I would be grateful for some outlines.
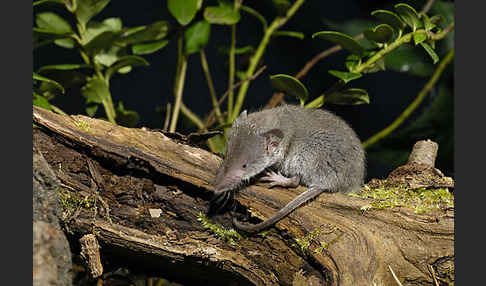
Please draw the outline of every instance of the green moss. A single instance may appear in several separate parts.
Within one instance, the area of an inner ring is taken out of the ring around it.
[[[324,232],[323,228],[317,228],[309,233],[305,236],[301,238],[295,238],[296,243],[291,246],[295,246],[294,247],[298,246],[303,252],[307,252],[310,245],[313,240],[318,242],[320,246],[316,248],[313,252],[316,253],[320,253],[331,245],[337,242],[342,236],[345,233],[341,231],[338,235],[330,241],[328,242],[321,241],[317,241],[317,239],[321,234],[325,235],[329,235],[335,232],[340,229],[334,225],[329,225],[329,231]]]
[[[86,122],[81,120],[77,120],[75,123],[77,127],[86,132],[89,132],[89,124]]]
[[[265,230],[260,232],[257,234],[257,235],[263,238],[264,238],[269,234],[270,230]]]
[[[454,206],[454,198],[447,188],[428,189],[424,188],[414,189],[409,189],[405,186],[386,187],[382,186],[373,189],[365,186],[360,193],[350,194],[348,195],[363,198],[370,198],[374,200],[370,204],[362,206],[360,210],[365,211],[371,209],[384,209],[398,207],[407,207],[413,209],[415,213],[420,214],[435,210],[439,210],[445,208]]]
[[[311,241],[318,237],[322,230],[318,228],[314,230],[308,233],[308,234],[301,238],[295,238],[296,244],[292,244],[292,246],[298,246],[304,252],[306,252],[308,249],[310,245]]]
[[[199,213],[197,219],[197,220],[201,222],[202,226],[209,231],[230,244],[230,245],[235,246],[237,245],[237,241],[241,240],[243,237],[234,229],[233,228],[227,229],[223,226],[212,223],[203,213]]]
[[[59,188],[59,200],[63,209],[64,214],[63,217],[67,219],[79,209],[79,208],[90,209],[94,207],[96,203],[96,200],[94,196],[88,196],[83,199],[77,197],[72,195],[72,193],[67,190],[63,188]]]

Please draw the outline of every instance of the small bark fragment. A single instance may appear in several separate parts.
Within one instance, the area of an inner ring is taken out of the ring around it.
[[[88,267],[93,278],[99,277],[103,272],[103,267],[101,263],[100,252],[99,244],[95,235],[93,234],[87,234],[82,237],[79,240],[81,247],[81,257],[84,259],[87,266]]]
[[[425,140],[417,141],[414,145],[411,153],[408,160],[408,164],[416,163],[423,164],[428,165],[426,166],[434,167],[438,149],[438,143],[434,142],[429,139]]]

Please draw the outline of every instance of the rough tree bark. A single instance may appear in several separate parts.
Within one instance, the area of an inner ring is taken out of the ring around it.
[[[429,214],[417,215],[409,208],[373,209],[363,212],[360,207],[369,204],[369,200],[340,194],[322,194],[314,201],[300,208],[262,235],[250,236],[245,235],[233,245],[206,229],[197,218],[200,213],[205,213],[211,194],[211,183],[221,159],[208,151],[189,145],[182,136],[172,139],[160,132],[142,129],[129,129],[84,116],[62,116],[34,106],[34,148],[42,153],[62,184],[59,192],[64,209],[64,227],[68,230],[70,243],[80,248],[78,240],[84,235],[94,234],[99,242],[102,263],[113,267],[120,265],[166,275],[171,279],[190,285],[396,285],[390,267],[403,285],[447,285],[445,277],[450,277],[453,272],[454,252],[454,208],[448,208]],[[293,189],[267,188],[265,184],[256,183],[240,191],[236,198],[240,208],[247,207],[254,221],[268,217],[302,191],[303,187]],[[229,213],[211,218],[216,224],[231,227],[231,217]]]

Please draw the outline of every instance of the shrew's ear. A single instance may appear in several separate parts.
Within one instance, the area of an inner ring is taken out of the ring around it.
[[[279,129],[272,129],[262,134],[264,138],[264,142],[265,150],[268,154],[274,153],[280,146],[280,144],[284,136],[283,132]]]

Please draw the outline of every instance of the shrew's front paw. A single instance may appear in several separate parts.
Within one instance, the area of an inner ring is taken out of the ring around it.
[[[264,176],[260,179],[261,181],[268,182],[270,183],[270,187],[278,186],[285,187],[296,187],[298,186],[300,182],[300,178],[296,176],[297,177],[292,177],[290,178],[286,177],[280,173],[281,172],[276,173],[273,171],[267,171]]]

